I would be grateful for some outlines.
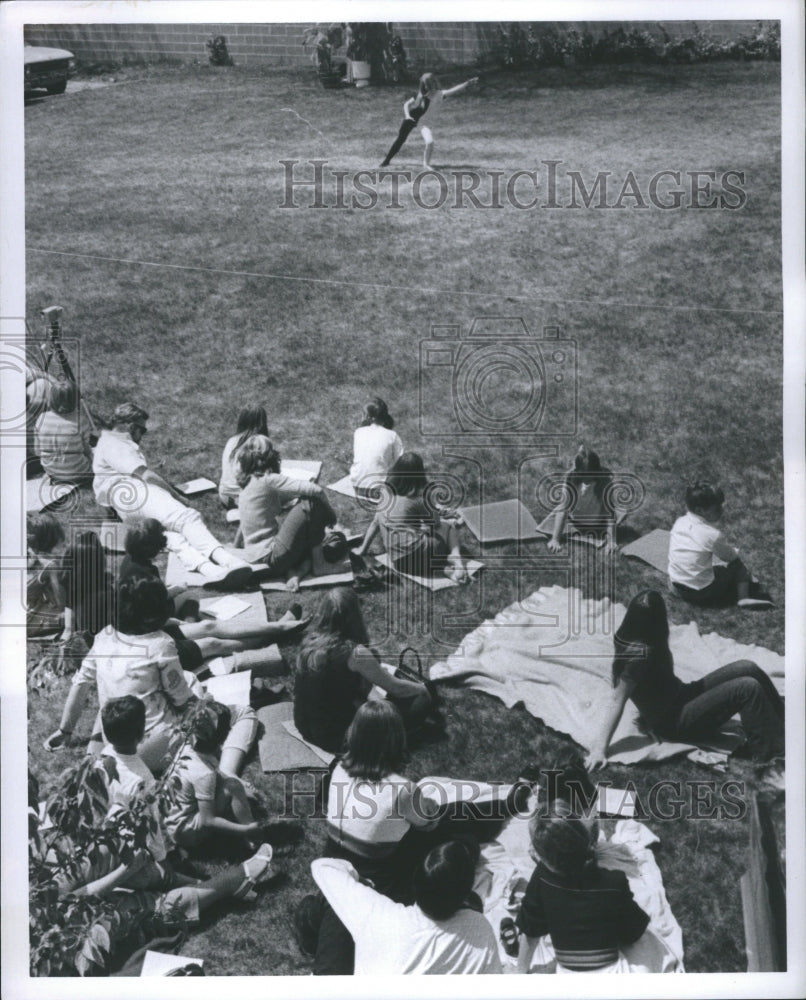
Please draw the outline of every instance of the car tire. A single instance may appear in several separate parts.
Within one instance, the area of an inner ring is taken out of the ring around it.
[[[65,92],[67,84],[67,80],[65,79],[58,83],[49,85],[46,89],[49,95],[59,95]]]

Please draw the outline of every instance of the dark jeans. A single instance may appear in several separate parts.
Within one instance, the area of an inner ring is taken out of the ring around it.
[[[675,723],[666,735],[671,738],[694,742],[703,740],[717,732],[725,722],[738,712],[747,735],[750,753],[762,760],[784,751],[784,703],[768,675],[751,661],[741,660],[718,668],[705,677],[686,686],[684,690],[684,700]]]
[[[743,563],[739,559],[735,559],[726,566],[719,565],[714,567],[714,580],[707,586],[699,590],[677,583],[672,584],[675,592],[690,604],[703,607],[724,607],[736,604],[738,599],[738,588],[741,583],[750,583],[750,575]]]
[[[331,520],[330,512],[324,503],[317,498],[299,500],[286,515],[278,531],[271,554],[266,561],[272,576],[281,576],[300,564],[310,555],[313,548],[324,539],[325,529]]]
[[[402,147],[411,131],[416,127],[417,122],[405,118],[400,127],[398,135],[388,152],[381,166],[387,166]]]

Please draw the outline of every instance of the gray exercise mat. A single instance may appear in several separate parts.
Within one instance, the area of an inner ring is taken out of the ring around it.
[[[635,558],[646,563],[665,575],[668,571],[670,532],[664,529],[655,529],[621,549],[621,554],[626,557]]]
[[[502,501],[483,504],[479,506],[461,508],[460,512],[468,529],[481,543],[490,543],[514,540],[536,539],[538,535],[537,523],[531,513],[518,498]]]

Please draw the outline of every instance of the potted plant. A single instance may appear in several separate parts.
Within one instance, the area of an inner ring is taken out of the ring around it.
[[[388,25],[383,22],[352,22],[347,25],[347,56],[350,61],[349,75],[357,87],[366,87],[372,79],[382,79],[384,60],[391,41],[391,35]]]

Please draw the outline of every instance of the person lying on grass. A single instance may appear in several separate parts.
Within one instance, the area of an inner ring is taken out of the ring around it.
[[[384,690],[400,711],[406,724],[412,729],[420,724],[432,706],[432,698],[424,683],[394,676],[382,667],[378,655],[368,646],[369,640],[358,597],[352,588],[340,587],[325,592],[320,600],[314,624],[299,649],[294,678],[294,722],[304,738],[332,753],[341,752],[345,735],[357,710],[365,701],[374,685]]]
[[[725,540],[718,527],[723,515],[724,491],[701,480],[686,490],[687,513],[676,520],[672,528],[670,538],[668,572],[670,584],[675,593],[692,605],[706,607],[720,607],[735,605],[747,609],[766,609],[773,606],[772,601],[742,561],[737,550]],[[714,564],[717,558],[728,565]]]
[[[179,601],[182,588],[174,588],[171,615],[162,628],[175,641],[181,666],[203,678],[206,672],[215,675],[237,672],[266,664],[265,647],[306,627],[307,621],[300,620],[301,608],[296,604],[278,620],[259,625],[249,623],[243,624],[238,617],[231,621],[205,620],[179,620],[174,604]],[[166,534],[160,522],[152,518],[133,521],[126,532],[125,543],[126,553],[118,571],[118,585],[138,578],[160,580],[159,570],[153,561],[167,546]],[[184,610],[199,611],[197,602],[184,602]]]
[[[145,736],[138,752],[152,772],[161,772],[168,763],[171,740],[184,715],[198,701],[187,681],[196,679],[182,671],[174,640],[163,630],[172,608],[165,586],[159,580],[139,578],[125,582],[118,589],[118,628],[105,630],[96,637],[91,650],[73,677],[58,730],[45,741],[45,749],[54,750],[65,744],[78,722],[92,687],[96,686],[101,710],[110,699],[132,694],[141,699],[146,707]],[[220,768],[227,774],[237,777],[256,738],[258,723],[254,712],[249,706],[231,706],[231,729],[224,744]],[[89,743],[100,751],[101,733],[96,731]]]
[[[421,455],[405,451],[390,469],[386,482],[387,495],[382,496],[380,509],[373,519],[357,552],[360,557],[366,555],[376,535],[380,533],[394,569],[399,572],[422,577],[431,577],[435,569],[441,567],[448,578],[458,583],[467,583],[469,578],[461,551],[457,524],[439,511],[429,499],[429,484]]]
[[[784,704],[770,677],[753,662],[742,660],[719,667],[704,677],[686,685],[674,673],[673,657],[669,647],[669,627],[665,603],[658,592],[647,589],[634,597],[615,636],[615,656],[612,669],[613,692],[600,729],[593,737],[586,763],[591,770],[606,765],[610,739],[629,699],[637,706],[644,729],[660,739],[689,743],[698,743],[716,735],[724,723],[739,712],[746,735],[746,753],[760,763],[784,754]]]
[[[168,533],[169,548],[175,553],[187,571],[201,574],[207,584],[234,589],[244,586],[251,577],[251,569],[247,562],[229,552],[210,532],[198,511],[188,505],[175,488],[161,476],[149,468],[140,444],[147,431],[148,413],[139,406],[128,402],[119,405],[114,411],[111,429],[102,431],[94,452],[93,463],[93,487],[98,505],[112,507],[124,523],[134,518],[152,517],[160,521]]]
[[[299,590],[299,581],[309,572],[312,549],[323,540],[326,527],[334,525],[337,519],[323,488],[314,483],[290,478],[280,472],[280,456],[268,438],[262,435],[254,435],[245,442],[238,452],[237,482],[241,488],[238,504],[243,542],[243,556],[251,563],[267,564],[266,577],[286,577],[287,590]],[[295,500],[299,501],[282,517],[285,505]]]

